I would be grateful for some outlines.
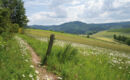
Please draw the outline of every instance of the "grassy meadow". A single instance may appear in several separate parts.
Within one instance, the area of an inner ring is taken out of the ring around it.
[[[37,78],[37,74],[35,73],[35,69],[34,69],[32,64],[31,63],[31,57],[26,48],[24,45],[22,45],[23,42],[22,41],[18,41],[14,38],[6,42],[1,38],[3,37],[0,37],[0,80],[34,80],[32,79],[36,80]]]
[[[74,45],[78,45],[73,43],[71,45],[67,43],[65,45],[64,41],[69,40],[70,40],[70,42],[74,41],[75,43],[78,39],[80,40],[82,39],[88,41],[93,41],[92,39],[88,39],[75,35],[60,33],[50,31],[38,30],[28,29],[26,33],[26,35],[16,35],[21,38],[31,45],[32,47],[41,58],[44,59],[48,44],[48,39],[44,38],[46,37],[50,37],[48,36],[53,33],[54,34],[56,35],[56,39],[60,39],[58,43],[58,40],[55,40],[55,43],[53,47],[51,55],[49,56],[47,61],[48,65],[47,64],[47,69],[62,77],[63,80],[129,80],[130,78],[130,62],[129,64],[130,59],[129,56],[121,55],[120,54],[126,53],[124,52],[113,51],[112,49],[108,49],[90,46],[89,46],[90,44],[87,46],[82,45],[82,44],[75,47]],[[62,44],[60,40],[64,40]],[[43,39],[41,41],[39,38],[39,37]],[[81,40],[79,43],[82,42]],[[118,54],[120,55],[115,55]],[[105,43],[104,41],[103,43]]]
[[[78,43],[82,44],[89,45],[96,47],[100,47],[114,50],[123,52],[128,53],[130,53],[130,47],[126,45],[122,44],[120,44],[112,43],[100,40],[89,38],[87,38],[76,35],[69,34],[56,32],[52,31],[39,30],[31,29],[27,29],[26,31],[26,35],[27,34],[34,37],[47,37],[48,38],[51,34],[55,34],[56,38],[56,39],[66,41],[73,43]]]
[[[28,51],[27,47],[24,42],[24,41],[28,43],[41,58],[43,60],[45,57],[48,45],[48,38],[51,34],[55,34],[56,36],[52,50],[51,55],[48,56],[47,65],[47,70],[54,73],[62,78],[62,80],[129,80],[130,78],[130,64],[129,51],[129,47],[125,45],[118,46],[116,47],[122,49],[121,51],[119,50],[115,50],[109,47],[108,47],[110,43],[100,41],[100,40],[91,39],[83,37],[76,35],[61,33],[41,30],[27,29],[25,34],[17,34],[10,40],[6,42],[0,36],[0,80],[38,80],[39,78],[33,65],[32,65],[30,52]],[[102,46],[97,45],[100,43],[101,44],[102,42]],[[111,45],[119,45],[117,44],[112,44],[111,42]],[[104,44],[107,47],[103,48]],[[43,62],[42,60],[41,63]]]
[[[97,33],[91,36],[93,38],[105,41],[112,42],[116,43],[116,41],[114,41],[113,36],[114,34],[118,35],[122,35],[128,37],[130,37],[130,30],[129,29],[125,32],[124,30],[120,29],[114,29],[116,30],[103,31]]]

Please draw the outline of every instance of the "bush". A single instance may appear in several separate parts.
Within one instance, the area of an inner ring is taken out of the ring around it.
[[[90,38],[90,35],[87,35],[87,38]]]
[[[115,33],[113,36],[114,39],[117,39],[117,37]]]
[[[9,32],[13,33],[17,33],[19,28],[19,25],[17,24],[11,24],[13,25],[9,28]]]
[[[1,26],[0,29],[0,35],[4,30]]]
[[[18,33],[23,34],[24,34],[24,28],[19,28],[18,31]]]
[[[0,35],[2,36],[4,41],[7,41],[12,38],[13,34],[11,34],[8,32],[4,32]]]
[[[125,42],[127,39],[127,37],[123,36],[121,37],[121,41]]]
[[[0,36],[0,51],[4,49],[5,49],[6,43],[3,39],[4,38]]]
[[[7,28],[9,28],[10,25],[9,14],[8,10],[4,9],[1,9],[0,12],[0,34],[2,34],[2,32],[6,32]]]
[[[124,42],[126,42],[126,44],[130,46],[130,39],[128,39]]]

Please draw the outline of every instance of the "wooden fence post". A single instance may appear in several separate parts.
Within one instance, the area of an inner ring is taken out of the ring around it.
[[[48,57],[51,53],[52,48],[55,37],[55,35],[53,34],[51,34],[50,39],[48,46],[48,48],[46,54],[46,55],[43,61],[43,65],[46,65],[47,63],[47,59]]]

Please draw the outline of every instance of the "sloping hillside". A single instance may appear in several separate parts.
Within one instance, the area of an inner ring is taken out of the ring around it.
[[[122,28],[118,29],[114,29],[108,31],[110,32],[117,32],[126,33],[130,34],[130,28]]]
[[[69,41],[70,42],[82,44],[91,45],[92,46],[105,48],[114,50],[126,52],[127,53],[128,52],[129,54],[130,50],[129,47],[130,49],[130,47],[126,45],[122,44],[116,44],[104,41],[98,40],[95,39],[82,37],[77,35],[69,34],[62,33],[51,31],[42,30],[32,29],[27,29],[26,32],[28,34],[33,37],[33,36],[36,37],[48,37],[52,34],[55,34],[56,38],[56,39],[64,41]],[[62,43],[59,44],[62,45]]]
[[[106,31],[102,31],[95,34],[91,36],[93,38],[107,41],[112,42],[116,42],[113,40],[113,36],[114,34],[118,35],[122,35],[128,37],[130,37],[130,28],[121,29],[123,28],[119,29],[114,29]]]

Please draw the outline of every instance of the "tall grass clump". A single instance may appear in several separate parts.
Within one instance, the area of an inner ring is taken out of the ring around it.
[[[103,52],[100,53],[102,54],[96,54],[96,51],[95,54],[89,54],[94,50],[89,50],[86,54],[88,55],[83,55],[82,52],[80,52],[75,48],[69,45],[67,45],[63,47],[56,45],[54,45],[52,49],[52,52],[48,58],[47,63],[47,69],[50,71],[52,71],[59,76],[62,77],[63,80],[129,80],[130,78],[130,71],[129,73],[130,67],[129,68],[130,64],[129,65],[126,61],[126,59],[118,58],[119,57],[110,56],[107,54],[103,54]],[[43,42],[41,41],[36,39],[29,36],[23,35],[18,35],[21,37],[29,43],[34,49],[41,58],[44,59],[46,52],[48,44],[49,43]]]
[[[74,57],[75,59],[78,52],[78,50],[70,46],[72,45],[69,44],[67,45],[63,48],[61,48],[61,50],[57,52],[57,56],[58,61],[60,61],[62,63],[68,62],[69,61],[74,60]],[[56,53],[56,52],[53,52],[52,55]]]

